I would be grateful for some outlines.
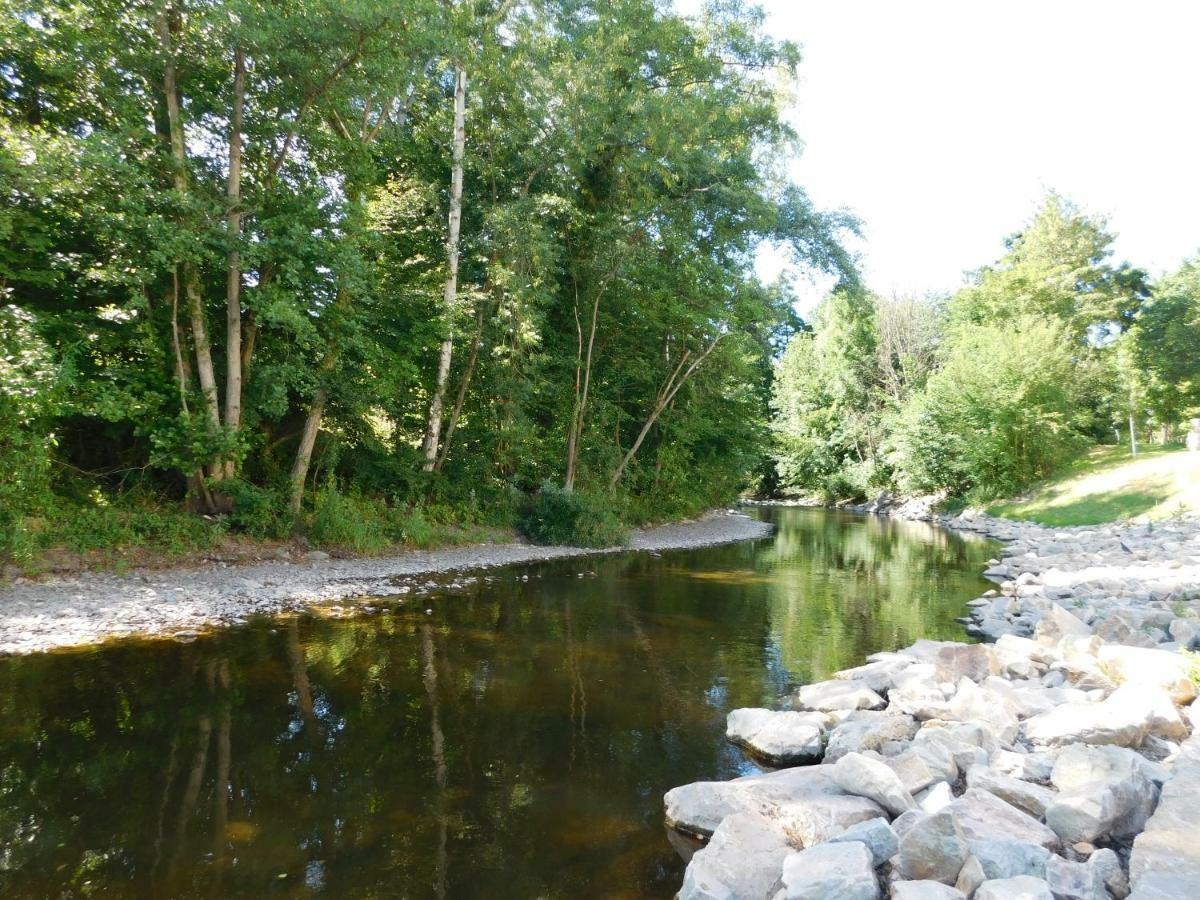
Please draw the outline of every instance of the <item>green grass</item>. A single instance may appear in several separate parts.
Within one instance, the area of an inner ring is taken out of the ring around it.
[[[1128,447],[1096,447],[1075,461],[1060,474],[1036,486],[1023,496],[992,505],[987,511],[994,515],[1055,526],[1092,525],[1143,517],[1161,519],[1200,508],[1200,456],[1172,447],[1147,447],[1133,459]]]

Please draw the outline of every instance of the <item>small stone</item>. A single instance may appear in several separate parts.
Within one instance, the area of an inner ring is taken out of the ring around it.
[[[1084,863],[1068,861],[1058,856],[1053,856],[1047,861],[1046,874],[1046,881],[1055,900],[1108,900],[1108,892],[1100,872]]]
[[[939,812],[946,808],[955,799],[949,782],[942,781],[935,784],[918,794],[914,799],[922,811],[928,813],[934,813]]]
[[[1122,900],[1130,894],[1130,887],[1128,878],[1115,851],[1108,848],[1101,848],[1094,851],[1088,859],[1088,865],[1100,874],[1102,880],[1111,895],[1118,900]]]

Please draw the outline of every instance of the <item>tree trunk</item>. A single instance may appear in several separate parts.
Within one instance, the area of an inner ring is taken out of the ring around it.
[[[226,361],[225,422],[230,431],[240,428],[242,401],[242,323],[240,299],[241,281],[240,252],[239,245],[242,215],[240,194],[242,159],[242,129],[245,93],[245,60],[241,48],[234,51],[234,81],[228,157],[227,202],[227,236],[229,244],[227,255],[226,313]],[[235,460],[227,459],[224,463],[224,477],[233,478],[236,470]]]
[[[328,398],[328,389],[322,385],[317,391],[309,408],[290,478],[289,502],[288,509],[294,516],[300,512],[307,475],[316,438],[319,431],[324,409]],[[333,359],[332,354],[326,359]]]
[[[452,316],[457,297],[457,286],[459,262],[459,241],[461,222],[463,174],[465,150],[465,98],[467,78],[465,69],[460,67],[457,71],[454,101],[454,124],[452,170],[447,248],[448,270],[444,293],[445,315]],[[453,332],[449,330],[441,345],[436,380],[430,403],[429,413],[423,448],[425,460],[423,470],[432,473],[436,464],[441,427],[441,419],[453,348]]]
[[[564,488],[569,491],[573,491],[577,470],[577,463],[580,437],[585,423],[593,356],[594,342],[597,328],[598,308],[608,281],[597,290],[593,303],[588,339],[585,352],[581,325],[578,318],[578,304],[576,300],[576,319],[578,340],[576,378],[576,401],[568,434],[567,457],[564,478]]]
[[[659,393],[653,408],[632,445],[614,471],[609,482],[610,489],[616,486],[630,462],[634,459],[644,440],[664,409],[671,403],[681,387],[688,381],[715,348],[722,335],[718,335],[701,354],[685,370],[684,367],[690,357],[690,351],[684,354]]]
[[[454,433],[462,411],[482,341],[484,318],[484,310],[481,304],[477,311],[475,332],[472,342],[470,354],[466,363],[455,402],[448,421],[440,452],[434,467],[434,471],[441,471],[449,453]]]
[[[185,260],[182,265],[198,375],[211,433],[216,433],[222,427],[218,394],[205,320],[203,301],[198,275],[194,263]],[[158,20],[158,32],[164,56],[164,87],[173,163],[174,187],[183,198],[188,194],[188,183],[186,145],[177,82],[172,35],[171,10],[160,13]],[[221,471],[212,472],[219,478]]]

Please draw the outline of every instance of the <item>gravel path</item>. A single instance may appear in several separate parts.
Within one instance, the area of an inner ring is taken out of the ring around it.
[[[19,654],[92,644],[114,637],[167,636],[188,640],[204,629],[243,623],[248,616],[273,614],[358,598],[405,594],[427,585],[415,577],[451,573],[552,559],[623,551],[539,546],[515,543],[475,545],[428,551],[411,551],[387,558],[332,559],[321,553],[311,553],[301,560],[230,566],[218,564],[195,568],[113,574],[93,573],[42,583],[16,583],[0,588],[0,654]],[[735,512],[714,512],[698,520],[635,531],[628,550],[647,551],[700,547],[763,537],[771,533],[771,525]]]

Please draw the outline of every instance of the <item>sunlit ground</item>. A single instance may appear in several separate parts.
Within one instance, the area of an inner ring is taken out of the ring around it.
[[[1190,453],[1185,450],[1156,448],[1140,451],[1136,459],[1131,456],[1128,448],[1097,448],[1062,475],[1043,484],[1024,497],[991,507],[988,512],[1006,517],[1031,520],[1054,526],[1096,524],[1140,517],[1159,520],[1200,509],[1200,453]]]

